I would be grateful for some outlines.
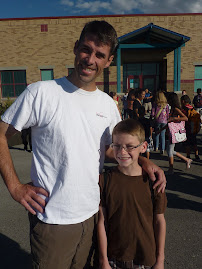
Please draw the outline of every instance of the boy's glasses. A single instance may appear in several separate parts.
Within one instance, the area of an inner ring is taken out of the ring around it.
[[[142,145],[143,143],[143,142],[137,145],[138,146],[134,146],[128,145],[124,146],[117,144],[113,144],[112,142],[111,146],[114,150],[119,151],[123,149],[127,152],[131,152],[135,149]]]

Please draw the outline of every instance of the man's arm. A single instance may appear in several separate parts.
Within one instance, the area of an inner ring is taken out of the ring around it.
[[[163,170],[151,161],[148,159],[140,155],[138,161],[142,168],[148,175],[151,180],[155,182],[153,186],[154,190],[157,186],[158,188],[158,193],[161,192],[163,193],[165,191],[166,183],[166,178]]]
[[[164,214],[157,214],[155,215],[154,216],[154,229],[156,245],[156,262],[154,266],[151,268],[156,269],[164,269],[164,261],[165,257],[164,252],[165,247],[166,229],[166,224],[164,216]]]
[[[32,214],[37,214],[33,208],[37,210],[42,213],[44,210],[45,204],[45,200],[41,198],[38,194],[41,194],[48,197],[48,193],[45,189],[33,186],[29,184],[22,184],[19,179],[16,173],[12,160],[8,146],[7,139],[9,138],[17,132],[12,125],[7,124],[1,121],[0,122],[0,172],[5,183],[10,193],[14,200],[15,200],[21,204]]]
[[[108,162],[113,163],[117,163],[117,162],[114,157],[113,150],[108,144],[105,148],[105,161]]]
[[[108,261],[107,250],[107,237],[105,227],[105,219],[103,211],[104,211],[104,207],[103,209],[100,205],[98,216],[97,233],[98,239],[99,257],[99,269],[111,269],[111,268]]]

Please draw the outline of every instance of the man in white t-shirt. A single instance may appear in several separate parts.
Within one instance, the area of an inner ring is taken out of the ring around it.
[[[97,89],[95,81],[98,76],[111,64],[117,44],[117,36],[113,27],[105,21],[93,21],[85,25],[79,40],[75,44],[74,50],[75,58],[75,68],[72,74],[66,77],[50,81],[39,82],[29,85],[2,117],[0,124],[0,171],[12,197],[21,204],[29,211],[30,225],[30,237],[32,256],[32,268],[49,269],[66,269],[71,268],[78,269],[87,268],[87,260],[92,243],[93,231],[100,200],[98,182],[98,176],[102,169],[105,157],[112,158],[112,152],[110,146],[112,129],[121,119],[117,108],[113,100],[106,94]],[[20,183],[11,159],[7,143],[7,139],[16,132],[29,127],[32,127],[32,143],[33,157],[31,171],[31,178],[33,185]],[[163,171],[151,162],[142,157],[139,161],[154,182],[156,173],[158,179],[155,186],[159,185],[159,190],[164,191],[166,183]]]

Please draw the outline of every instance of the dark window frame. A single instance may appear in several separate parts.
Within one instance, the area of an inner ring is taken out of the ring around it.
[[[26,70],[1,70],[0,73],[0,80],[1,96],[3,98],[7,98],[7,97],[11,98],[15,98],[19,96],[20,95],[16,95],[16,86],[23,85],[25,86],[24,89],[27,87],[26,72]],[[25,82],[19,83],[20,82],[15,82],[15,79],[14,72],[25,72]],[[12,75],[12,83],[2,83],[2,73],[6,73],[4,72],[10,72]],[[7,96],[9,95],[5,96],[3,94],[3,86],[13,86],[13,94],[14,92],[13,96]]]

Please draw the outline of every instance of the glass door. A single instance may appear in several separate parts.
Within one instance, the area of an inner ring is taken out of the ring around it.
[[[156,89],[156,76],[143,76],[143,89],[144,89],[148,88],[150,92],[154,93]]]
[[[140,87],[140,80],[139,76],[137,76],[129,75],[127,79],[127,88],[130,89],[135,89]]]

